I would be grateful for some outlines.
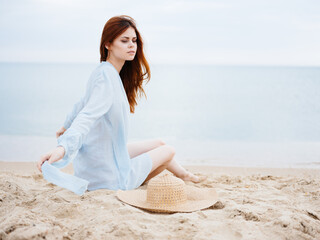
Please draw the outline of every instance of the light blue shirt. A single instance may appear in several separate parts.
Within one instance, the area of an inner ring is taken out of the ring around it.
[[[67,130],[58,139],[58,146],[63,146],[65,150],[65,154],[63,159],[51,165],[61,168],[65,166],[72,161],[74,169],[74,176],[89,181],[88,190],[92,190],[104,188],[114,190],[130,190],[139,187],[144,181],[150,172],[152,167],[152,161],[148,153],[142,154],[134,158],[130,159],[127,147],[128,129],[128,122],[130,109],[125,90],[118,72],[110,62],[102,62],[93,72],[87,84],[85,96],[77,103],[76,103],[64,122],[64,126]]]

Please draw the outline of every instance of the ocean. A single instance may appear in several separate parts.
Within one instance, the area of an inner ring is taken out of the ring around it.
[[[142,98],[139,102],[135,114],[131,114],[129,140],[134,141],[156,138],[160,138],[176,148],[176,158],[184,165],[204,165],[256,167],[293,167],[320,168],[320,67],[245,66],[175,65],[156,65],[151,65],[151,81],[144,86],[148,99]],[[68,113],[85,92],[86,85],[91,73],[98,64],[58,63],[0,63],[0,109],[1,113],[0,124],[0,161],[37,161],[40,156],[56,146],[55,132],[61,127]]]

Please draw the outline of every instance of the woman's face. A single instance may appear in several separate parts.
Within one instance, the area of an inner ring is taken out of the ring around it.
[[[135,30],[131,27],[129,27],[129,28],[115,39],[114,40],[111,44],[106,45],[107,48],[110,56],[110,58],[115,58],[119,60],[123,60],[128,61],[126,60],[132,61],[134,58],[136,53],[137,47],[137,39]]]

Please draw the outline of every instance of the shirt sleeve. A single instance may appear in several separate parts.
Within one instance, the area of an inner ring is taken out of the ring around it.
[[[95,82],[92,88],[88,101],[74,119],[71,125],[58,139],[58,146],[63,146],[65,150],[65,155],[60,164],[54,164],[60,167],[65,166],[74,159],[82,145],[83,141],[96,121],[109,111],[113,103],[114,96],[113,91],[113,87],[110,79],[109,79],[101,73],[98,78]]]
[[[73,121],[79,112],[83,109],[84,105],[84,97],[82,98],[74,105],[72,110],[67,116],[63,125],[65,129],[68,129],[71,125]]]

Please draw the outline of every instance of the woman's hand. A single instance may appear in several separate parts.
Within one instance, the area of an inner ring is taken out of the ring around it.
[[[63,133],[67,130],[63,127],[56,132],[56,136],[57,138],[63,134]]]
[[[40,160],[38,161],[37,166],[40,172],[42,172],[41,169],[42,164],[46,161],[51,164],[52,163],[58,161],[64,157],[65,151],[64,147],[60,146],[58,146],[58,147],[44,155],[42,155]]]

